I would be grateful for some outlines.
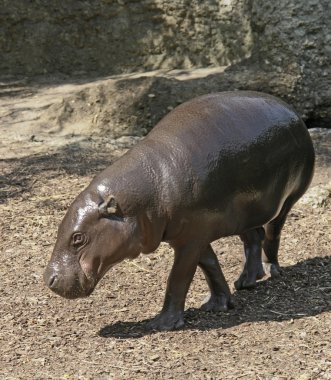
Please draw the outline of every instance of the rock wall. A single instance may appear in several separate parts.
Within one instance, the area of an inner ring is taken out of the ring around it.
[[[187,68],[212,65],[227,65],[238,61],[250,55],[251,47],[250,13],[251,1],[241,0],[211,0],[207,1],[195,0],[96,0],[92,1],[72,0],[33,0],[2,0],[0,15],[0,49],[3,55],[0,65],[1,73],[26,74],[41,74],[58,72],[67,73],[112,74],[160,68]]]
[[[183,69],[212,66],[229,66],[224,73],[199,81],[184,84],[166,83],[163,79],[161,86],[167,93],[166,100],[171,103],[171,94],[174,88],[186,98],[205,92],[238,88],[261,90],[275,94],[292,103],[311,127],[331,127],[331,2],[327,0],[280,0],[276,2],[269,0],[99,0],[93,1],[1,0],[0,13],[0,73],[10,75],[36,75],[50,73],[63,73],[70,76],[77,75],[98,76],[156,69]]]
[[[259,69],[265,72],[273,72],[275,76],[282,73],[289,74],[296,78],[294,88],[288,92],[289,98],[296,104],[303,117],[315,126],[331,126],[331,2],[327,0],[280,0],[276,2],[271,1],[255,0],[252,7],[251,20],[251,25],[254,43],[252,57],[258,64]]]

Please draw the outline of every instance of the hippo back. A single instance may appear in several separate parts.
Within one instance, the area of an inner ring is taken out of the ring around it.
[[[296,112],[285,103],[272,96],[254,92],[226,92],[206,95],[182,104],[160,121],[144,141],[144,148],[158,145],[158,166],[161,167],[159,173],[165,173],[165,181],[169,181],[169,172],[173,183],[185,181],[186,197],[187,204],[193,201],[200,202],[203,207],[221,208],[236,195],[245,194],[251,198],[263,193],[266,197],[269,192],[278,193],[280,199],[276,203],[280,202],[299,187],[308,185],[302,183],[302,176],[310,177],[303,182],[309,183],[311,179],[314,156],[311,140],[305,125]],[[173,198],[179,189],[174,185]],[[180,202],[184,202],[182,196]]]

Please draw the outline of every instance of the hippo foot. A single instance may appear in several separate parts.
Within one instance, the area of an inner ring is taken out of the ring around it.
[[[263,262],[263,268],[266,274],[272,277],[273,278],[279,278],[282,273],[282,271],[278,263],[273,263]]]
[[[256,281],[263,278],[265,275],[264,269],[263,271],[262,267],[257,273],[252,275],[253,274],[249,273],[245,268],[236,282],[234,283],[236,290],[249,289],[256,287]]]
[[[147,327],[149,330],[153,330],[164,331],[180,329],[180,328],[184,327],[184,322],[183,313],[175,313],[177,314],[172,313],[162,312],[151,321],[148,323]]]
[[[211,295],[206,298],[204,302],[200,308],[202,311],[211,312],[225,312],[234,307],[232,300],[228,298],[224,295],[217,296],[215,295]]]

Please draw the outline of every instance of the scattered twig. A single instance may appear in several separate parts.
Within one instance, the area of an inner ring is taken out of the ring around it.
[[[265,310],[275,314],[286,316],[291,316],[289,317],[298,316],[308,316],[308,314],[302,313],[285,313],[272,310],[267,308],[263,305],[260,306],[265,309]]]
[[[127,261],[126,263],[134,266],[141,270],[148,272],[153,272],[150,270],[140,266],[134,262],[132,261]]]

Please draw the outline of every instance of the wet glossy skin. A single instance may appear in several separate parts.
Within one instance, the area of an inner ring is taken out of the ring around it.
[[[244,270],[235,285],[237,289],[253,287],[266,271],[277,277],[280,270],[277,257],[281,230],[289,210],[306,190],[312,178],[314,162],[314,152],[309,135],[303,122],[289,106],[274,97],[255,92],[226,92],[199,97],[179,106],[158,123],[148,136],[121,158],[96,177],[72,204],[60,226],[55,248],[45,273],[45,281],[52,290],[68,299],[89,295],[97,283],[110,267],[122,260],[155,250],[162,241],[168,241],[175,250],[174,264],[170,274],[163,309],[151,323],[151,329],[171,329],[183,326],[183,313],[186,294],[197,267],[201,267],[209,284],[211,295],[209,301],[202,306],[205,310],[216,311],[231,308],[230,292],[210,243],[218,238],[231,235],[239,235],[243,241],[246,260]]]

